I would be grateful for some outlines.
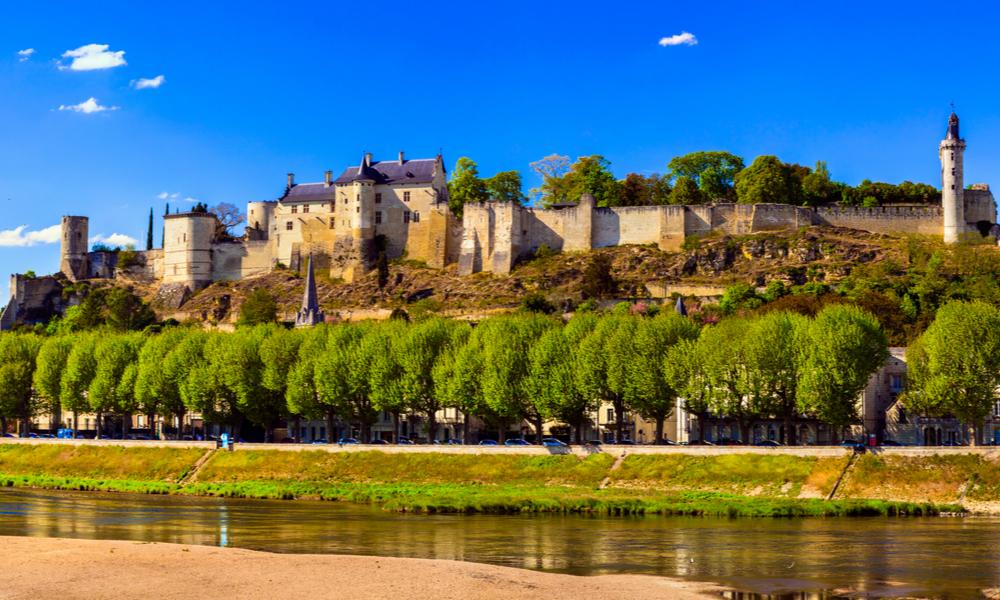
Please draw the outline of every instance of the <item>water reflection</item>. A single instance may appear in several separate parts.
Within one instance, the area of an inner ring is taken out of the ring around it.
[[[388,513],[370,507],[307,502],[269,502],[0,489],[0,535],[16,535],[153,541],[239,547],[280,552],[363,554],[465,560],[541,570],[585,574],[634,572],[716,581],[776,598],[833,598],[850,592],[858,597],[932,595],[951,598],[980,597],[980,589],[1000,585],[1000,560],[996,552],[1000,521],[983,519],[869,519],[735,520],[700,518],[612,518],[569,516],[497,516],[411,515]]]

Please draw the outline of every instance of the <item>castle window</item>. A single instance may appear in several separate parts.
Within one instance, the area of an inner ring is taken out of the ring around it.
[[[293,222],[291,221],[287,221],[286,224],[286,230],[290,231],[293,230]]]
[[[955,190],[955,184],[951,184],[951,190]]]
[[[292,214],[296,214],[298,212],[297,209],[298,209],[297,205],[292,205],[291,208],[291,212]]]
[[[382,199],[382,193],[376,193],[375,196],[375,203],[381,203]]]
[[[956,169],[953,168],[951,173],[953,177],[956,176]]]
[[[411,214],[410,211],[404,211],[403,214],[403,223],[407,225],[410,221]]]
[[[330,212],[334,212],[336,207],[336,202],[335,200],[331,200],[330,205]]]
[[[360,206],[357,206],[356,209],[356,213],[360,213]]]
[[[381,211],[376,211],[375,214],[374,219],[374,223],[377,224],[381,224],[382,220],[382,215]]]
[[[416,223],[420,222],[420,215],[418,211],[414,211],[413,214],[412,220]]]
[[[308,205],[304,205],[303,208],[303,213],[309,213],[309,207]]]
[[[333,218],[331,218],[329,223],[329,227],[330,229],[334,229],[335,227],[335,219]]]
[[[183,234],[182,235],[182,242],[186,243],[187,239],[186,238],[186,233],[185,233]]]
[[[410,200],[410,192],[408,191],[404,191],[403,194],[403,201],[405,202],[409,202]]]

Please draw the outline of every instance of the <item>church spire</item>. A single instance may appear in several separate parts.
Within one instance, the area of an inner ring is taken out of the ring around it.
[[[313,259],[311,253],[308,262],[305,289],[301,308],[296,317],[296,327],[309,327],[324,322],[325,318],[319,306],[314,274]]]

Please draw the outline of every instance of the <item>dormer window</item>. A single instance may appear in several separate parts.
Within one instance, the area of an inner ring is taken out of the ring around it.
[[[297,205],[292,205],[291,208],[291,212],[292,214],[296,214],[298,212],[297,208],[298,209]]]
[[[309,213],[309,205],[303,205],[303,213]]]
[[[403,201],[405,202],[409,202],[410,200],[410,192],[408,191],[404,191],[403,194]]]

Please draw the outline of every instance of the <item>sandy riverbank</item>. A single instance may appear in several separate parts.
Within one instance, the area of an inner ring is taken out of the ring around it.
[[[555,599],[591,598],[632,600],[661,599],[693,600],[713,597],[714,586],[656,577],[629,575],[581,577],[453,561],[356,556],[275,554],[238,549],[137,542],[21,537],[0,537],[0,570],[4,575],[0,596],[5,599],[74,598],[99,599],[220,597],[230,599],[311,598],[349,598],[353,600],[400,598],[447,600],[505,600],[520,597]]]

